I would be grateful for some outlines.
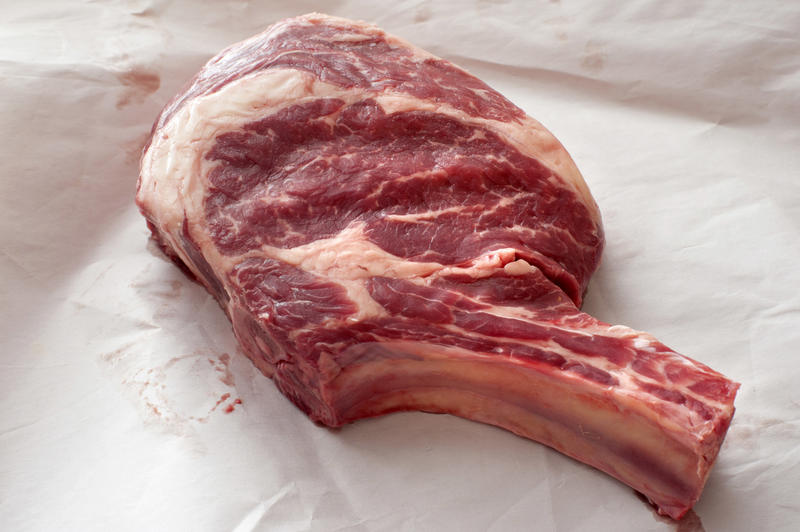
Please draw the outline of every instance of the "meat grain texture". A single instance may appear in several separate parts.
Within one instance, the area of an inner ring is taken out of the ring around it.
[[[578,310],[585,288],[600,259],[604,241],[599,211],[580,173],[563,147],[546,129],[497,92],[463,70],[373,26],[316,13],[279,22],[261,34],[221,52],[161,111],[142,159],[137,202],[161,248],[214,295],[226,313],[245,354],[312,420],[332,427],[402,409],[448,413],[499,426],[542,443],[612,475],[645,495],[662,513],[678,519],[697,501],[733,416],[737,384],[704,365],[674,352],[647,333],[604,323]]]

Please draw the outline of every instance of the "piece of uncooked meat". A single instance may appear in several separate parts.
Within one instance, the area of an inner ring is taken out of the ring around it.
[[[600,213],[571,157],[550,133],[504,97],[458,67],[367,24],[314,14],[279,22],[263,33],[221,52],[161,111],[142,161],[137,201],[161,247],[214,295],[230,319],[243,350],[294,404],[316,421],[331,427],[401,409],[448,413],[495,425],[542,443],[612,475],[647,496],[665,514],[678,519],[697,501],[732,418],[737,384],[699,363],[676,353],[646,333],[603,323],[580,311],[581,297],[603,251]]]

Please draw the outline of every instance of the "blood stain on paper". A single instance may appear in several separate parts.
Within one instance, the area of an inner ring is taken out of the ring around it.
[[[219,398],[214,406],[211,410],[212,411],[216,410],[221,404],[229,399],[231,395],[230,393],[226,393],[222,394],[220,398]]]
[[[239,405],[242,404],[242,400],[239,397],[227,404],[222,411],[227,414],[233,413],[235,409],[235,405]],[[217,401],[216,403],[209,412],[209,414],[214,411],[222,404],[229,400],[231,397],[231,393],[223,393]],[[208,419],[206,419],[202,421],[204,422]]]
[[[125,163],[129,166],[138,166],[141,157],[145,146],[150,138],[150,132],[146,132],[141,134],[134,139],[122,145],[125,152]]]
[[[150,265],[148,264],[133,281],[130,282],[129,286],[139,293],[146,296],[151,300],[162,300],[167,301],[180,298],[183,287],[183,283],[177,279],[167,279],[153,278],[149,275]]]
[[[160,76],[153,70],[143,67],[134,67],[126,72],[117,75],[118,80],[126,88],[119,97],[116,106],[118,110],[130,104],[142,104],[148,96],[156,91],[160,86]]]
[[[560,16],[551,17],[543,20],[543,24],[547,25],[553,30],[555,38],[560,41],[567,41],[569,37],[567,30],[571,22],[571,18],[566,16],[558,15]]]
[[[170,280],[167,285],[163,290],[158,291],[154,291],[153,294],[164,299],[176,299],[180,297],[183,285],[180,281],[176,280]]]
[[[154,426],[171,433],[182,436],[193,434],[197,423],[207,423],[215,411],[219,410],[223,413],[232,413],[242,401],[230,392],[219,393],[220,384],[214,384],[214,379],[227,386],[232,386],[234,379],[228,368],[230,356],[226,353],[216,358],[209,357],[208,352],[198,352],[171,357],[159,363],[157,354],[147,355],[137,350],[135,343],[129,343],[100,357],[111,373],[119,378],[126,394],[139,408],[146,426]],[[212,371],[204,364],[205,360],[214,361]]]
[[[217,372],[222,373],[218,377],[221,382],[229,386],[235,386],[235,381],[233,375],[230,370],[230,362],[231,358],[228,353],[224,353],[219,356],[217,360],[211,358],[207,359]]]
[[[598,41],[590,40],[585,45],[583,57],[581,64],[582,68],[594,74],[596,74],[603,70],[608,57],[605,51],[606,44]]]
[[[425,3],[417,7],[414,16],[413,21],[416,23],[421,23],[426,21],[431,18],[431,10],[429,4]]]
[[[228,414],[232,413],[235,409],[235,405],[239,405],[242,404],[242,400],[239,398],[237,398],[230,404],[225,408],[224,413]]]

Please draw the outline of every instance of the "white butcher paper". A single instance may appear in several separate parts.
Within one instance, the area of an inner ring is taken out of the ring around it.
[[[3,531],[484,531],[796,531],[800,522],[800,174],[800,11],[793,2],[735,2],[426,0],[404,1],[70,1],[4,2],[0,12],[0,523]],[[280,19],[313,11],[368,21],[477,75],[550,129],[574,158],[603,213],[607,242],[602,264],[589,286],[584,310],[605,321],[648,331],[668,345],[741,383],[734,420],[703,494],[692,513],[679,524],[659,516],[628,487],[554,451],[500,429],[444,415],[404,413],[358,422],[336,431],[314,425],[244,358],[218,305],[148,243],[148,231],[134,204],[139,152],[160,109],[213,54]]]

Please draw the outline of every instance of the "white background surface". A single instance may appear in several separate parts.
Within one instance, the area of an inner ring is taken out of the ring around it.
[[[800,183],[800,8],[793,2],[392,1],[164,2],[5,2],[0,13],[0,530],[460,530],[625,530],[790,531],[800,524]],[[539,445],[494,428],[451,417],[409,413],[362,421],[335,432],[314,426],[239,354],[226,319],[209,295],[146,246],[148,232],[133,203],[139,150],[160,107],[218,50],[259,31],[280,18],[315,10],[370,21],[475,73],[549,127],[571,152],[601,207],[608,237],[604,261],[590,286],[585,309],[601,319],[652,332],[665,343],[742,383],[733,424],[692,521],[676,524],[658,517],[624,485]]]

